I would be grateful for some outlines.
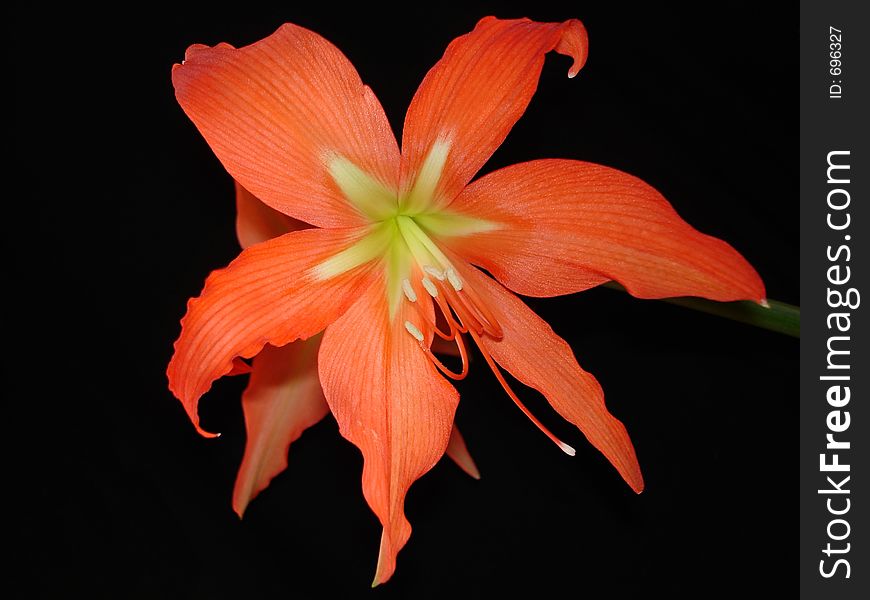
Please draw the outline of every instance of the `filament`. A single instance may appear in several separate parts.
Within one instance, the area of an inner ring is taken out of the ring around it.
[[[501,371],[483,344],[481,339],[484,334],[496,340],[503,339],[503,331],[496,318],[470,287],[464,287],[452,268],[448,268],[443,277],[432,280],[425,277],[422,280],[424,287],[437,305],[449,328],[449,332],[444,332],[436,325],[435,320],[426,318],[427,323],[440,338],[457,344],[462,363],[462,370],[458,373],[445,366],[434,354],[417,333],[417,329],[411,330],[406,322],[406,328],[418,341],[421,348],[436,368],[447,377],[454,380],[462,380],[467,376],[469,368],[467,349],[462,334],[468,333],[477,345],[494,375],[504,390],[515,404],[532,423],[564,452],[572,457],[575,453],[574,448],[562,441],[537,419],[512,390]],[[427,274],[435,276],[427,270]]]

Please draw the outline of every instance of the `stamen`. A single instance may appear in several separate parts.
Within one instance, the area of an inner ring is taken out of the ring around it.
[[[455,380],[462,380],[468,375],[469,363],[466,348],[461,333],[468,330],[460,330],[457,326],[443,297],[439,296],[437,302],[444,315],[450,328],[450,333],[446,334],[441,331],[435,323],[427,319],[428,323],[439,337],[447,341],[452,341],[456,343],[462,362],[463,367],[461,373],[456,373],[448,368],[436,357],[432,351],[421,342],[420,346],[432,363],[446,376]]]
[[[467,333],[468,329],[456,321],[458,317],[454,318],[454,313],[443,294],[434,298],[442,314],[450,329],[450,333],[449,336],[440,335],[442,338],[451,340],[462,333]]]
[[[421,281],[423,286],[428,293],[434,298],[438,298],[438,290],[434,283],[428,278],[424,277]]]
[[[564,443],[560,443],[559,446],[567,455],[571,456],[575,456],[576,452],[574,448],[569,445]]]
[[[452,267],[448,267],[446,271],[446,275],[447,279],[456,291],[461,291],[463,287],[462,282]]]
[[[503,332],[498,321],[492,313],[487,307],[486,303],[482,301],[472,287],[464,288],[464,292],[468,297],[469,302],[464,302],[463,304],[470,306],[473,310],[476,317],[484,323],[486,333],[497,340],[503,339]],[[457,294],[457,298],[462,298]]]
[[[446,376],[455,380],[462,380],[467,376],[469,367],[467,353],[462,337],[456,334],[455,340],[459,350],[463,367],[461,373],[456,373],[448,368],[433,354],[429,348],[423,348],[428,357],[439,370]]]
[[[440,281],[445,281],[445,276],[444,272],[430,265],[423,265],[423,271],[429,275]]]
[[[402,288],[405,295],[408,300],[413,303],[417,301],[417,295],[410,282],[407,278],[402,280]]]
[[[490,321],[480,315],[481,311],[476,308],[473,302],[469,303],[464,297],[450,287],[445,286],[444,291],[448,301],[465,327],[469,330],[474,330],[480,335],[486,333],[496,339],[502,339],[501,330],[492,325]]]
[[[408,333],[412,335],[418,342],[424,342],[424,337],[422,333],[414,324],[409,321],[405,321],[404,326]]]
[[[435,322],[427,318],[426,321],[427,323],[440,338],[447,341],[452,341],[457,337],[453,330],[451,327],[451,331],[447,333],[442,332]]]
[[[427,277],[421,278],[422,285],[435,301],[450,329],[449,335],[442,332],[428,317],[424,317],[429,325],[442,339],[456,342],[462,361],[463,367],[461,372],[457,373],[446,367],[423,342],[424,337],[418,328],[409,321],[405,321],[405,327],[409,333],[417,339],[422,350],[441,373],[454,380],[464,379],[467,375],[469,366],[467,353],[462,334],[469,333],[479,348],[487,363],[504,390],[521,411],[552,441],[564,452],[570,456],[575,456],[575,449],[559,439],[536,418],[515,394],[505,379],[499,368],[482,343],[481,338],[484,334],[496,340],[503,338],[503,332],[497,320],[471,288],[467,288],[464,294],[459,293],[463,288],[462,282],[452,267],[448,267],[444,273],[427,265],[423,269],[429,274],[435,276],[434,270],[443,276],[435,283]],[[450,287],[441,282],[446,280],[450,282]]]

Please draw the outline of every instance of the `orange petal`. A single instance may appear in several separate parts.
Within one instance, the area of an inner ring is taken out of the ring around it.
[[[454,424],[446,451],[446,453],[464,472],[473,478],[479,480],[480,478],[480,473],[468,450],[465,442],[456,425]]]
[[[338,49],[315,33],[287,23],[270,36],[240,50],[224,44],[209,48],[199,45],[191,47],[182,64],[173,66],[172,77],[177,99],[229,173],[259,199],[271,207],[290,216],[320,226],[344,226],[361,224],[362,216],[345,199],[328,172],[327,161],[337,153],[394,190],[396,186],[399,166],[398,146],[380,103],[369,88],[362,83],[354,67]]]
[[[315,280],[309,270],[357,241],[368,231],[367,227],[335,230],[310,229],[287,234],[244,250],[227,268],[210,274],[200,297],[189,300],[187,313],[182,321],[182,332],[175,344],[175,351],[167,371],[170,389],[182,402],[189,416],[200,432],[207,435],[199,426],[197,407],[199,397],[207,391],[214,380],[230,372],[236,357],[250,358],[258,353],[267,342],[280,347],[294,340],[307,338],[321,331],[347,309],[373,281],[373,265],[363,265],[331,279]]]
[[[274,238],[289,232],[309,228],[308,224],[290,217],[271,208],[262,202],[236,181],[235,185],[237,213],[236,218],[236,233],[242,248],[246,248],[254,244]]]
[[[700,296],[719,301],[746,300],[759,301],[765,297],[765,288],[757,272],[736,250],[722,240],[700,233],[682,220],[659,192],[639,179],[608,167],[571,160],[539,160],[511,166],[489,174],[469,186],[451,206],[450,210],[501,223],[501,229],[459,237],[444,237],[443,242],[464,258],[485,268],[507,287],[519,293],[534,296],[553,296],[583,290],[613,278],[638,297]]]
[[[432,308],[421,287],[416,304],[403,302],[391,323],[384,289],[374,285],[353,307],[325,331],[319,356],[319,370],[324,393],[343,435],[363,451],[364,465],[362,481],[364,496],[384,527],[374,584],[385,582],[394,573],[396,556],[410,536],[411,528],[404,514],[404,499],[410,485],[435,465],[445,452],[451,432],[458,396],[456,390],[439,374],[414,337],[405,330],[406,319],[424,333],[426,343],[431,342],[432,332],[423,324],[432,319]]]
[[[552,328],[532,311],[518,298],[498,283],[457,258],[454,263],[463,279],[484,298],[500,324],[503,332],[503,338],[497,341],[488,336],[482,336],[481,341],[494,360],[522,383],[541,392],[560,415],[578,427],[592,444],[604,454],[635,492],[642,492],[644,484],[633,446],[624,425],[607,411],[602,390],[596,379],[579,366],[569,345],[553,332]]]
[[[584,64],[587,52],[587,34],[580,20],[570,20],[563,23],[536,23],[527,19],[503,20],[487,17],[479,22],[473,31],[454,40],[448,47],[443,57],[427,74],[413,98],[405,120],[402,143],[403,162],[402,183],[406,192],[435,142],[448,140],[449,148],[442,176],[435,193],[435,206],[442,206],[454,198],[501,144],[514,124],[524,112],[536,89],[545,54],[552,50],[571,56],[574,60],[568,76],[574,76]]]
[[[287,468],[287,454],[290,444],[298,438],[304,430],[320,421],[328,411],[317,374],[317,354],[321,338],[318,336],[294,342],[279,348],[268,345],[254,358],[251,379],[242,397],[247,433],[246,448],[233,491],[233,508],[241,518],[250,500],[267,487],[271,479]]]

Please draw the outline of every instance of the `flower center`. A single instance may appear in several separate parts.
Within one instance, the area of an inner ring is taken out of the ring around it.
[[[317,266],[313,271],[317,279],[328,279],[380,257],[385,261],[390,314],[394,316],[402,296],[401,282],[410,276],[413,268],[431,267],[443,273],[453,266],[434,240],[439,238],[468,235],[498,228],[497,224],[439,208],[437,200],[438,188],[450,150],[450,143],[448,137],[441,137],[433,143],[417,172],[408,191],[402,194],[392,189],[342,155],[334,152],[325,152],[324,161],[333,180],[348,202],[370,221],[370,232],[360,241]]]
[[[500,224],[438,208],[437,190],[450,149],[449,140],[442,138],[434,143],[418,171],[409,192],[401,196],[341,155],[331,153],[326,159],[330,175],[349,202],[371,222],[369,232],[361,240],[316,266],[312,272],[316,279],[328,279],[375,260],[383,260],[390,319],[394,319],[402,301],[416,303],[419,297],[411,279],[419,278],[419,284],[432,299],[446,331],[439,327],[438,318],[424,324],[405,321],[404,328],[439,371],[453,380],[463,380],[468,372],[468,355],[463,335],[469,335],[478,346],[487,363],[508,395],[530,420],[566,453],[573,456],[574,449],[557,438],[525,407],[510,387],[482,341],[484,337],[497,341],[503,339],[503,329],[485,301],[459,276],[455,267],[435,240],[453,236],[463,236],[498,229]],[[429,327],[442,339],[456,344],[462,361],[462,370],[458,373],[445,366],[432,352],[420,327]],[[425,311],[415,311],[425,320]]]

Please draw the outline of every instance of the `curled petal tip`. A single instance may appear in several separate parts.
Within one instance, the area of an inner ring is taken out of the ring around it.
[[[203,429],[198,423],[194,423],[195,427],[198,433],[202,436],[209,439],[221,437],[221,433],[215,433],[209,432]]]
[[[588,56],[588,34],[582,22],[576,19],[567,20],[563,25],[562,36],[555,49],[559,53],[569,56],[573,58],[573,62],[568,71],[568,78],[574,78],[578,74],[585,64]]]

